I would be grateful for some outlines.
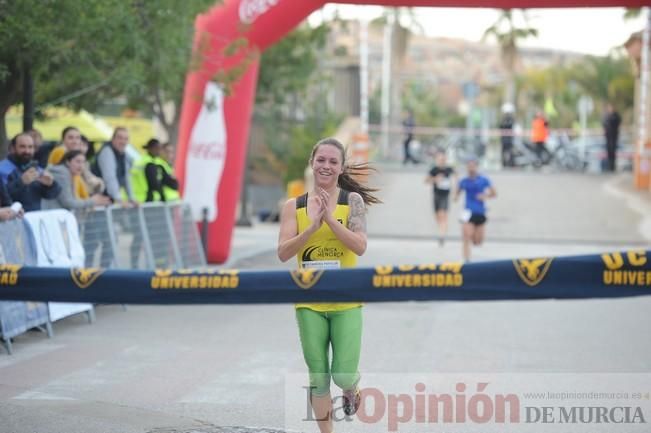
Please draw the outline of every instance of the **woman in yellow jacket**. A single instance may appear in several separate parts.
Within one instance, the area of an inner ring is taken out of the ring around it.
[[[314,147],[309,161],[314,175],[314,189],[299,197],[287,201],[281,213],[278,252],[279,259],[284,262],[293,256],[297,258],[299,268],[336,269],[356,266],[357,257],[365,252],[367,244],[366,231],[366,204],[381,203],[373,194],[376,190],[366,187],[355,180],[353,176],[368,171],[368,165],[346,165],[344,145],[332,138],[327,138],[318,142]],[[362,318],[361,303],[331,303],[327,304],[296,304],[296,314],[303,353],[310,375],[310,401],[321,432],[332,433],[332,400],[330,394],[330,378],[343,390],[342,404],[345,413],[350,416],[356,412],[360,399],[357,385],[360,377],[358,368],[361,346]],[[331,345],[333,354],[331,364],[328,356]]]

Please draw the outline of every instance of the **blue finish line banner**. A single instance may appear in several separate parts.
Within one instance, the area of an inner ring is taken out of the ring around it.
[[[421,265],[379,266],[373,268],[364,268],[329,270],[300,270],[246,271],[217,269],[136,271],[107,270],[92,268],[47,268],[0,265],[0,299],[15,300],[139,304],[276,303],[313,302],[373,302],[423,300],[501,300],[558,298],[563,299],[639,296],[651,294],[651,251],[627,251],[608,254],[554,258],[539,258],[466,264],[456,263]]]

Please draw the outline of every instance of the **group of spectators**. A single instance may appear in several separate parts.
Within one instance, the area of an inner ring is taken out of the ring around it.
[[[605,139],[606,161],[605,171],[616,172],[616,157],[618,145],[620,128],[622,119],[613,104],[607,102],[602,119],[602,125]],[[501,131],[502,161],[503,167],[515,167],[514,130],[515,122],[513,105],[506,103],[502,108],[503,115],[499,127]],[[552,154],[546,146],[549,136],[549,123],[542,111],[538,111],[532,121],[530,140],[532,144],[532,148],[540,164],[548,164],[552,158]]]
[[[21,217],[25,212],[61,208],[71,210],[85,209],[116,204],[131,208],[141,202],[178,200],[178,183],[174,176],[171,164],[174,148],[153,138],[144,146],[146,153],[135,162],[128,156],[126,150],[129,140],[128,130],[123,127],[115,128],[111,140],[103,144],[96,154],[92,145],[77,127],[69,126],[62,131],[60,142],[48,144],[43,142],[42,135],[36,130],[19,133],[11,139],[7,157],[0,161],[0,221]]]

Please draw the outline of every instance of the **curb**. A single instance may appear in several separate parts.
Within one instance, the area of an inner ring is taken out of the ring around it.
[[[630,186],[625,186],[624,183],[628,182],[632,184],[632,179],[627,175],[618,175],[604,183],[602,187],[605,192],[610,195],[623,200],[630,209],[641,215],[641,220],[638,226],[638,230],[644,239],[651,242],[651,195],[642,191],[633,190]]]

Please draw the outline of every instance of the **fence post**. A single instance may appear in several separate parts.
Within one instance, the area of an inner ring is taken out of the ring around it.
[[[202,211],[201,235],[201,241],[205,256],[207,254],[208,232],[208,208],[203,208]]]
[[[166,224],[172,240],[172,247],[175,259],[176,267],[179,269],[184,267],[184,265],[181,254],[179,244],[177,233],[174,226],[172,222],[171,208],[169,203],[163,203],[164,210],[166,222]]]
[[[147,265],[151,270],[157,268],[154,256],[150,238],[148,233],[146,229],[146,222],[144,216],[144,211],[142,206],[138,206],[133,208],[128,209],[127,212],[136,212],[137,220],[137,229],[140,233],[142,237],[142,244],[146,259]],[[130,220],[130,222],[135,222],[134,220]]]
[[[245,167],[245,170],[243,178],[242,191],[241,200],[240,215],[238,219],[235,224],[239,227],[250,227],[253,225],[248,217],[249,212],[248,207],[248,171],[249,173],[248,162]]]

